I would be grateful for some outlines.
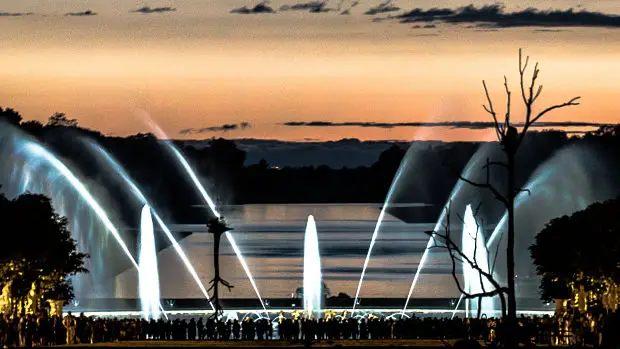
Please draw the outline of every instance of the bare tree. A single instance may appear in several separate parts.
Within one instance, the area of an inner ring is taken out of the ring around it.
[[[213,218],[208,221],[208,232],[213,235],[213,256],[214,276],[212,280],[210,281],[211,285],[208,291],[214,290],[211,298],[215,309],[215,318],[223,313],[220,301],[219,292],[219,283],[226,287],[227,287],[230,292],[233,286],[225,280],[220,277],[219,262],[219,248],[222,235],[233,229],[228,226],[223,217],[218,218]]]
[[[483,168],[486,172],[486,181],[481,183],[472,180],[461,175],[459,179],[475,187],[488,190],[506,207],[507,215],[507,235],[506,260],[507,270],[506,274],[507,282],[507,288],[499,288],[505,291],[507,298],[507,309],[505,320],[510,329],[517,326],[515,287],[515,263],[514,256],[515,234],[515,219],[514,210],[516,197],[520,192],[528,190],[517,187],[515,181],[516,155],[529,129],[546,114],[554,110],[570,106],[579,105],[579,97],[575,97],[563,103],[550,106],[537,113],[533,110],[534,104],[541,95],[544,86],[535,84],[540,71],[536,62],[529,84],[526,80],[526,72],[529,62],[529,55],[523,60],[522,50],[519,48],[519,68],[521,97],[525,106],[525,117],[523,121],[515,123],[511,119],[511,92],[509,88],[507,79],[504,75],[504,85],[506,96],[506,110],[502,121],[498,115],[489,92],[485,81],[482,82],[488,105],[483,105],[483,109],[493,118],[497,138],[505,157],[504,161],[490,161],[488,158]],[[506,171],[506,191],[502,193],[491,181],[491,170],[498,167]],[[509,330],[506,346],[516,347],[515,331]],[[452,247],[456,246],[448,234],[445,244]],[[521,127],[520,132],[517,127]]]
[[[433,240],[432,249],[444,249],[447,251],[452,263],[451,274],[460,293],[465,300],[478,299],[478,310],[477,317],[481,318],[481,307],[482,299],[486,297],[498,297],[501,305],[502,316],[506,316],[506,302],[505,295],[508,291],[507,287],[501,286],[499,281],[494,278],[494,269],[499,250],[499,243],[495,250],[491,260],[491,254],[488,246],[484,244],[487,268],[484,268],[482,261],[478,261],[478,252],[481,227],[480,219],[478,218],[479,206],[473,214],[476,226],[476,231],[473,237],[474,243],[474,249],[471,254],[463,250],[463,247],[452,238],[451,229],[451,201],[445,209],[445,215],[446,219],[443,224],[443,233],[435,231],[426,232]],[[473,293],[464,287],[458,275],[457,269],[457,265],[467,265],[477,273],[482,292]],[[485,280],[493,287],[487,290],[485,284]],[[457,216],[463,224],[464,218],[457,214]]]

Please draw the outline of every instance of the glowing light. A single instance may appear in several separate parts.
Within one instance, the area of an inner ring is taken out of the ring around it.
[[[138,270],[138,264],[123,241],[118,231],[109,218],[105,211],[92,196],[90,192],[70,170],[59,160],[51,153],[38,144],[32,141],[24,141],[24,143],[20,149],[26,152],[28,155],[38,157],[43,159],[54,167],[72,186],[88,204],[98,217],[107,229],[113,236],[127,257]]]
[[[174,237],[169,229],[157,213],[153,209],[152,214],[158,224],[172,245],[177,254],[181,259],[185,267],[197,284],[201,292],[209,302],[211,307],[214,309],[214,307],[210,300],[208,293],[200,278],[183,250]],[[91,146],[95,153],[103,158],[109,166],[111,166],[129,187],[132,192],[141,203],[148,206],[148,202],[144,195],[134,182],[116,160],[103,149],[89,140],[87,143]]]
[[[160,315],[159,307],[160,301],[160,288],[156,252],[155,240],[151,210],[148,205],[144,205],[141,214],[140,237],[139,268],[139,295],[144,319],[158,319]]]
[[[317,319],[321,317],[322,283],[321,266],[318,238],[318,235],[314,218],[311,214],[307,223],[304,241],[304,263],[303,286],[303,300],[304,310],[309,318],[315,318]]]
[[[183,167],[186,173],[190,178],[203,199],[217,218],[221,218],[221,214],[218,212],[214,202],[209,195],[191,167],[185,158],[175,146],[169,141],[164,141],[165,145]],[[255,281],[247,264],[232,235],[230,232],[226,232],[226,236],[249,280],[264,310],[267,311],[266,307],[261,296]],[[149,118],[147,113],[143,112],[140,114],[144,120],[148,123],[160,139],[169,139],[169,137]]]
[[[354,312],[357,304],[362,285],[366,270],[368,266],[372,251],[374,246],[382,223],[387,209],[394,191],[399,180],[405,168],[406,160],[403,160],[403,163],[399,167],[398,171],[391,185],[383,206],[381,209],[379,216],[372,235],[371,240],[364,263],[358,284],[355,296],[353,305],[352,312]]]
[[[486,273],[490,273],[489,262],[487,250],[484,240],[484,235],[482,229],[477,223],[471,205],[467,205],[464,216],[461,248],[467,259],[477,264],[481,271]],[[472,294],[479,294],[486,291],[487,292],[494,290],[493,286],[487,278],[481,275],[480,271],[476,270],[470,263],[463,261],[463,268],[464,288],[467,293]],[[481,303],[481,314],[491,315],[488,313],[497,311],[494,306],[493,297],[483,297]],[[466,316],[468,308],[473,312],[478,310],[478,299],[468,299],[466,302]]]

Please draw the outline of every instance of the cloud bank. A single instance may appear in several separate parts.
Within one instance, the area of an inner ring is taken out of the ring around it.
[[[179,131],[180,134],[196,134],[214,132],[225,132],[237,130],[241,130],[251,128],[251,124],[248,122],[242,122],[238,124],[226,124],[201,128],[192,128],[184,129]]]
[[[355,127],[378,128],[383,128],[388,129],[400,127],[444,127],[462,129],[481,130],[494,128],[494,122],[470,121],[454,121],[432,122],[406,122],[396,123],[374,122],[340,122],[318,121],[303,122],[303,121],[291,121],[279,124],[290,127]],[[577,122],[566,121],[562,122],[538,122],[531,127],[539,128],[572,127],[596,127],[607,126],[608,124],[592,122]],[[523,124],[515,124],[515,126],[521,127]]]
[[[70,12],[65,14],[65,16],[96,16],[97,14],[97,13],[90,10],[85,10],[87,11],[79,12]]]
[[[378,5],[367,10],[364,14],[367,15],[374,15],[392,12],[399,11],[401,10],[401,8],[394,5],[393,6],[392,0],[386,0]]]
[[[334,9],[327,8],[327,1],[311,1],[303,3],[299,3],[292,5],[284,5],[280,7],[280,11],[306,11],[312,13],[322,13],[324,12],[337,11]]]
[[[471,5],[455,9],[445,8],[436,8],[426,9],[416,8],[401,15],[393,17],[404,23],[429,22],[434,21],[455,24],[471,23],[480,26],[501,28],[520,27],[530,27],[534,26],[547,27],[620,27],[620,16],[584,10],[576,11],[572,8],[567,10],[541,10],[534,8],[528,8],[524,10],[508,13],[504,11],[504,7],[501,3],[479,7]]]
[[[17,17],[28,16],[33,14],[32,12],[24,13],[20,13],[4,12],[0,12],[0,17]]]
[[[144,6],[144,7],[131,11],[131,12],[135,13],[150,14],[159,13],[172,12],[176,11],[176,8],[168,7],[156,7],[152,8],[148,6]]]
[[[234,9],[230,11],[231,13],[240,14],[254,14],[271,13],[275,13],[275,11],[269,6],[267,2],[262,2],[253,7],[249,8],[246,6],[242,6],[244,7]]]

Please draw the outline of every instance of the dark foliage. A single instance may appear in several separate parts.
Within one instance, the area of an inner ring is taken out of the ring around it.
[[[541,298],[546,301],[553,299],[568,299],[571,292],[572,287],[584,286],[587,291],[604,290],[604,279],[617,284],[620,283],[620,223],[617,218],[620,214],[620,198],[600,203],[596,203],[581,211],[551,220],[535,238],[535,242],[530,248],[530,252],[539,275],[543,276],[541,284]]]
[[[0,288],[9,284],[10,296],[23,303],[29,292],[34,287],[42,295],[38,301],[44,301],[48,299],[69,301],[73,295],[72,286],[67,277],[87,271],[84,266],[84,260],[88,256],[77,251],[76,241],[72,239],[68,226],[67,218],[56,214],[51,204],[50,199],[42,195],[34,194],[24,194],[12,200],[7,200],[4,196],[0,197],[0,215],[1,229],[0,234],[3,242],[0,246]]]

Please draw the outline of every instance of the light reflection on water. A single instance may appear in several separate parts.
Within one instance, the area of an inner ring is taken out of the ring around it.
[[[302,284],[304,233],[308,215],[314,215],[317,223],[324,279],[332,294],[343,292],[350,295],[354,294],[370,239],[381,206],[377,204],[359,205],[328,205],[289,204],[285,205],[251,205],[228,207],[223,213],[234,230],[238,245],[246,258],[261,293],[267,298],[287,298]],[[369,266],[361,298],[389,297],[399,298],[407,291],[410,280],[426,243],[425,231],[432,229],[432,224],[407,224],[391,216],[387,216]],[[158,253],[162,298],[200,298],[201,294],[189,276],[182,268],[173,251],[169,248]],[[450,275],[450,266],[447,259],[439,260],[442,255],[438,255],[426,272],[420,291],[420,298],[448,298],[459,296]],[[181,245],[187,252],[201,279],[207,283],[212,277],[212,240],[208,234],[196,233],[181,241]],[[223,293],[226,298],[251,298],[255,296],[249,283],[230,246],[223,242],[221,254],[222,275],[235,286],[230,293]],[[130,269],[117,277],[117,297],[131,298],[135,296],[136,270]]]

